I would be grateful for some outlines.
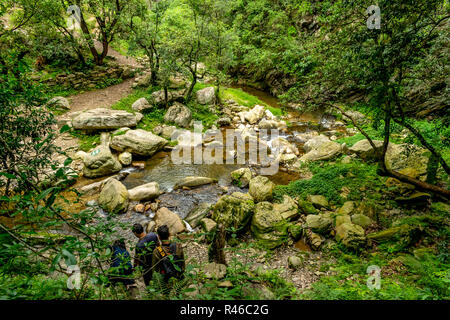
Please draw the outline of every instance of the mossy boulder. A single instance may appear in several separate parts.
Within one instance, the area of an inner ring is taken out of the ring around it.
[[[251,169],[247,168],[241,168],[231,172],[231,174],[232,182],[241,188],[244,188],[248,186],[252,177]]]
[[[265,247],[272,249],[281,245],[287,241],[288,237],[288,230],[289,224],[286,219],[284,219],[280,212],[275,211],[273,203],[265,202],[259,202],[255,208],[255,213],[252,219],[251,228],[252,233],[257,240]]]
[[[122,183],[115,179],[109,179],[105,184],[102,189],[98,198],[98,202],[101,207],[107,212],[115,214],[118,213],[123,213],[127,210],[129,201],[128,198],[129,197],[128,192],[126,188]]]
[[[306,222],[305,226],[309,229],[310,229],[314,232],[322,234],[324,234],[328,233],[331,229],[333,224],[333,220],[330,214],[326,213],[328,214],[308,215],[306,218]]]
[[[377,232],[371,233],[367,235],[367,238],[376,242],[382,242],[394,240],[398,240],[399,238],[406,237],[408,236],[412,228],[409,226],[405,224],[406,225],[396,226]]]
[[[272,200],[273,194],[273,190],[275,186],[267,177],[262,176],[258,176],[252,179],[251,178],[249,185],[250,185],[249,189],[249,193],[253,198],[256,202],[268,201]]]
[[[318,214],[319,212],[313,205],[311,202],[303,200],[299,200],[301,201],[298,201],[298,206],[300,210],[302,213],[307,215],[314,214]]]
[[[328,200],[322,195],[308,195],[308,201],[310,201],[313,205],[315,208],[319,209],[324,208],[328,208],[329,206]]]
[[[352,214],[355,209],[355,203],[352,201],[346,201],[341,208],[339,208],[336,212],[337,214],[344,215],[348,215]]]
[[[337,215],[335,218],[335,225],[336,227],[344,223],[351,223],[351,217],[348,215]]]
[[[301,223],[296,223],[298,224],[291,224],[288,228],[289,233],[291,237],[295,240],[299,240],[303,234],[303,227]]]
[[[366,243],[366,239],[364,230],[361,226],[351,223],[344,223],[336,227],[336,240],[340,242],[347,247],[353,249],[357,249],[364,246]]]
[[[245,193],[235,192],[234,194],[222,196],[214,206],[213,211],[212,219],[218,223],[223,223],[226,229],[232,227],[238,230],[243,230],[248,223],[253,215],[255,209],[255,205],[253,199],[250,195]]]
[[[362,227],[365,228],[372,224],[372,220],[368,217],[362,214],[356,214],[351,217],[352,224],[353,223]]]

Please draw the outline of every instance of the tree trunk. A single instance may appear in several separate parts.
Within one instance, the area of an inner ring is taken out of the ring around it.
[[[223,224],[219,224],[217,227],[213,237],[213,239],[208,251],[208,256],[209,262],[215,262],[215,263],[227,265],[225,255],[224,249],[226,242],[226,232],[225,228]]]

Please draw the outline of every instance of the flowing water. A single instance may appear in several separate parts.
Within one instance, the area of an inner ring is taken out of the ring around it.
[[[170,152],[161,151],[155,155],[150,159],[146,160],[143,168],[134,170],[122,181],[127,188],[132,188],[142,184],[154,181],[159,183],[161,190],[167,192],[171,192],[175,184],[180,180],[188,176],[201,176],[218,179],[218,186],[226,187],[231,185],[231,180],[230,173],[235,170],[245,166],[238,164],[229,165],[225,164],[175,164],[171,161]],[[301,114],[297,111],[293,110],[288,110],[288,120],[291,124],[286,133],[280,134],[281,137],[284,137],[301,148],[301,144],[295,141],[292,132],[304,132],[310,130],[314,130],[314,126],[318,121],[320,117],[318,114]],[[247,87],[242,87],[243,90],[257,97],[262,101],[271,106],[277,108],[282,108],[278,99],[265,92],[255,89]],[[268,176],[270,180],[277,184],[287,184],[291,181],[298,179],[297,174],[280,170],[274,175]]]

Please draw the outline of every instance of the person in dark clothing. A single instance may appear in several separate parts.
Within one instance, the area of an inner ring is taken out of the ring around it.
[[[134,267],[141,266],[142,268],[144,282],[147,287],[150,283],[151,277],[152,253],[158,242],[158,238],[156,234],[152,232],[146,234],[143,229],[142,225],[137,223],[138,224],[134,224],[132,230],[135,236],[139,239],[136,245],[134,263]]]
[[[110,283],[114,284],[121,283],[127,287],[136,284],[132,277],[133,269],[131,262],[131,258],[129,253],[126,249],[125,241],[122,239],[117,240],[109,247],[112,253],[110,266],[109,273],[109,277]]]
[[[182,279],[185,269],[185,261],[184,252],[182,246],[174,242],[169,241],[170,234],[167,225],[161,225],[157,231],[159,240],[159,244],[153,251],[151,272],[158,272],[162,275],[165,282],[168,282],[171,278]]]

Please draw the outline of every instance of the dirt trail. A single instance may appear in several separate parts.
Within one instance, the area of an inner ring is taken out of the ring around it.
[[[74,95],[68,97],[71,107],[70,112],[79,111],[103,107],[104,108],[109,108],[109,107],[128,95],[132,92],[132,85],[134,81],[134,78],[130,78],[119,84],[102,89],[94,90]],[[108,56],[114,57],[117,63],[121,65],[125,65],[136,68],[141,66],[136,60],[130,57],[126,57],[121,54],[110,47],[108,50]],[[96,41],[96,48],[101,50],[101,43]]]

